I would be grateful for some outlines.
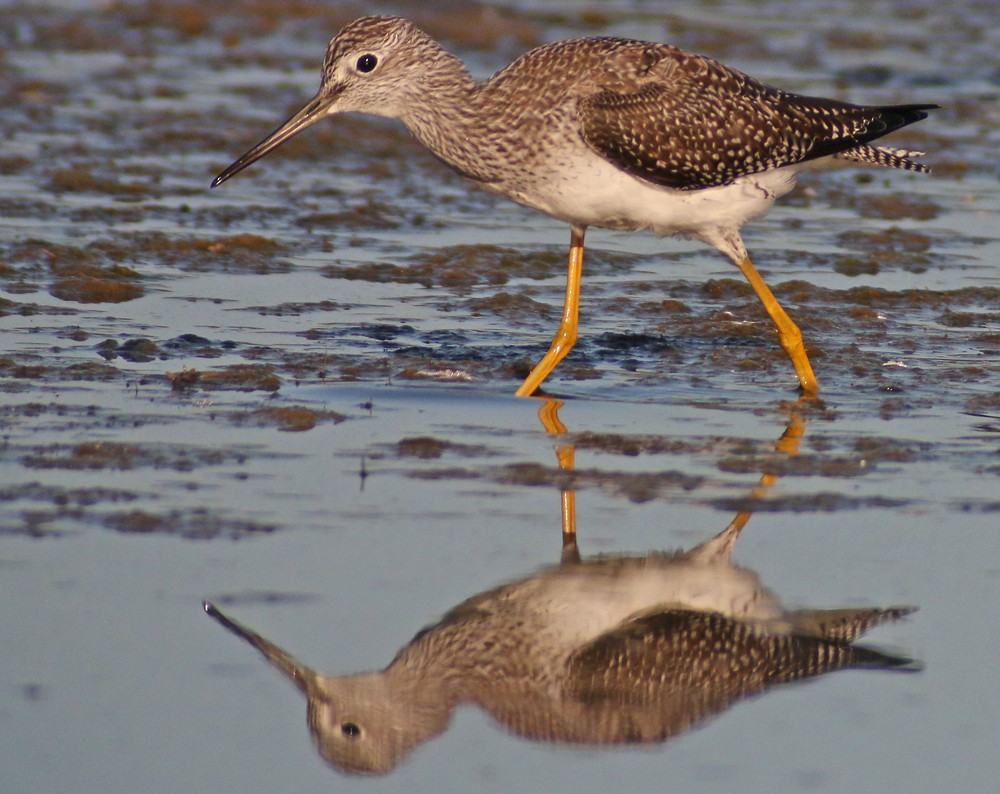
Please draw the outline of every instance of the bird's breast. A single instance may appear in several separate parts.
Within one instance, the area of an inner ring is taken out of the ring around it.
[[[526,160],[518,171],[487,188],[567,223],[621,230],[650,229],[662,236],[677,234],[703,237],[718,229],[737,230],[746,222],[767,212],[777,198],[794,186],[795,169],[781,169],[740,178],[727,185],[697,190],[680,190],[654,185],[623,171],[581,143],[566,146],[555,153]]]
[[[612,571],[598,567],[559,568],[525,583],[512,603],[517,611],[523,610],[526,625],[533,625],[534,632],[568,648],[575,648],[619,627],[635,616],[666,609],[682,609],[717,613],[740,620],[769,625],[781,620],[783,613],[779,603],[761,584],[753,572],[727,565],[708,565],[679,561],[661,565],[626,566]]]

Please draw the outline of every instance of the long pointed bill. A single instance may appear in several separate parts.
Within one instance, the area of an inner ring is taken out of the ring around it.
[[[203,607],[206,613],[234,634],[247,642],[256,649],[276,668],[287,676],[307,696],[311,695],[318,675],[311,669],[302,664],[288,653],[241,624],[225,615],[209,602],[203,602]]]
[[[212,189],[217,186],[267,154],[287,140],[326,116],[330,107],[336,100],[339,92],[324,91],[320,93],[289,119],[218,175],[211,184]]]

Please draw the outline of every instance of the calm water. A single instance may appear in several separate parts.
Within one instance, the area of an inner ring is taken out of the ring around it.
[[[211,193],[210,178],[312,96],[327,39],[361,10],[354,5],[5,3],[0,28],[0,424],[0,790],[7,792],[406,790],[699,791],[989,790],[996,776],[1000,599],[1000,186],[997,169],[1000,13],[991,4],[768,2],[705,3],[520,3],[459,10],[447,3],[402,3],[371,9],[412,16],[485,77],[534,44],[589,33],[640,36],[703,52],[791,90],[873,102],[939,102],[944,109],[895,138],[899,146],[927,150],[932,176],[849,169],[811,175],[767,217],[744,230],[756,262],[804,330],[823,391],[823,403],[794,406],[794,375],[740,275],[717,253],[695,243],[597,231],[589,234],[580,344],[549,382],[568,434],[553,438],[536,416],[542,401],[512,398],[524,365],[542,355],[557,321],[568,232],[561,224],[468,188],[390,122],[352,117],[322,124]],[[346,777],[323,762],[310,741],[304,698],[256,653],[203,614],[203,598],[324,674],[381,669],[416,632],[467,598],[560,561],[560,493],[574,489],[582,556],[690,549],[752,512],[733,557],[790,608],[916,604],[915,616],[871,632],[871,646],[918,661],[920,672],[847,670],[742,701],[667,742],[620,748],[567,746],[518,738],[474,706],[459,708],[447,729],[382,778]],[[576,470],[560,469],[555,452],[573,447]]]

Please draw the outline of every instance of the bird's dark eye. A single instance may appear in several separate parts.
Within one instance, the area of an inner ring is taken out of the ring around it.
[[[342,734],[346,737],[351,738],[358,738],[361,734],[361,729],[357,724],[350,722],[346,722],[341,725]]]
[[[378,63],[378,58],[372,54],[365,54],[358,59],[356,67],[359,72],[368,73],[374,70]]]

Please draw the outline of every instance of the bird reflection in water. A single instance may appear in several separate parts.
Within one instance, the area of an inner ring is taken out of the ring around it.
[[[308,723],[320,754],[337,769],[352,773],[385,774],[401,763],[414,748],[444,731],[458,705],[472,703],[483,709],[506,729],[527,739],[592,745],[663,742],[737,702],[780,684],[852,668],[912,670],[918,667],[911,659],[852,643],[868,630],[911,613],[915,607],[786,610],[753,571],[732,564],[731,554],[750,513],[740,513],[722,532],[688,552],[580,559],[576,546],[573,503],[563,494],[563,561],[535,574],[473,596],[448,612],[439,622],[419,632],[382,671],[340,676],[321,675],[207,602],[205,612],[251,645],[298,686],[308,700]],[[794,419],[776,448],[793,454],[803,425]],[[548,403],[543,423],[555,432],[559,427],[556,404]],[[571,443],[557,449],[561,466],[572,466]],[[765,473],[760,489],[775,479]]]

